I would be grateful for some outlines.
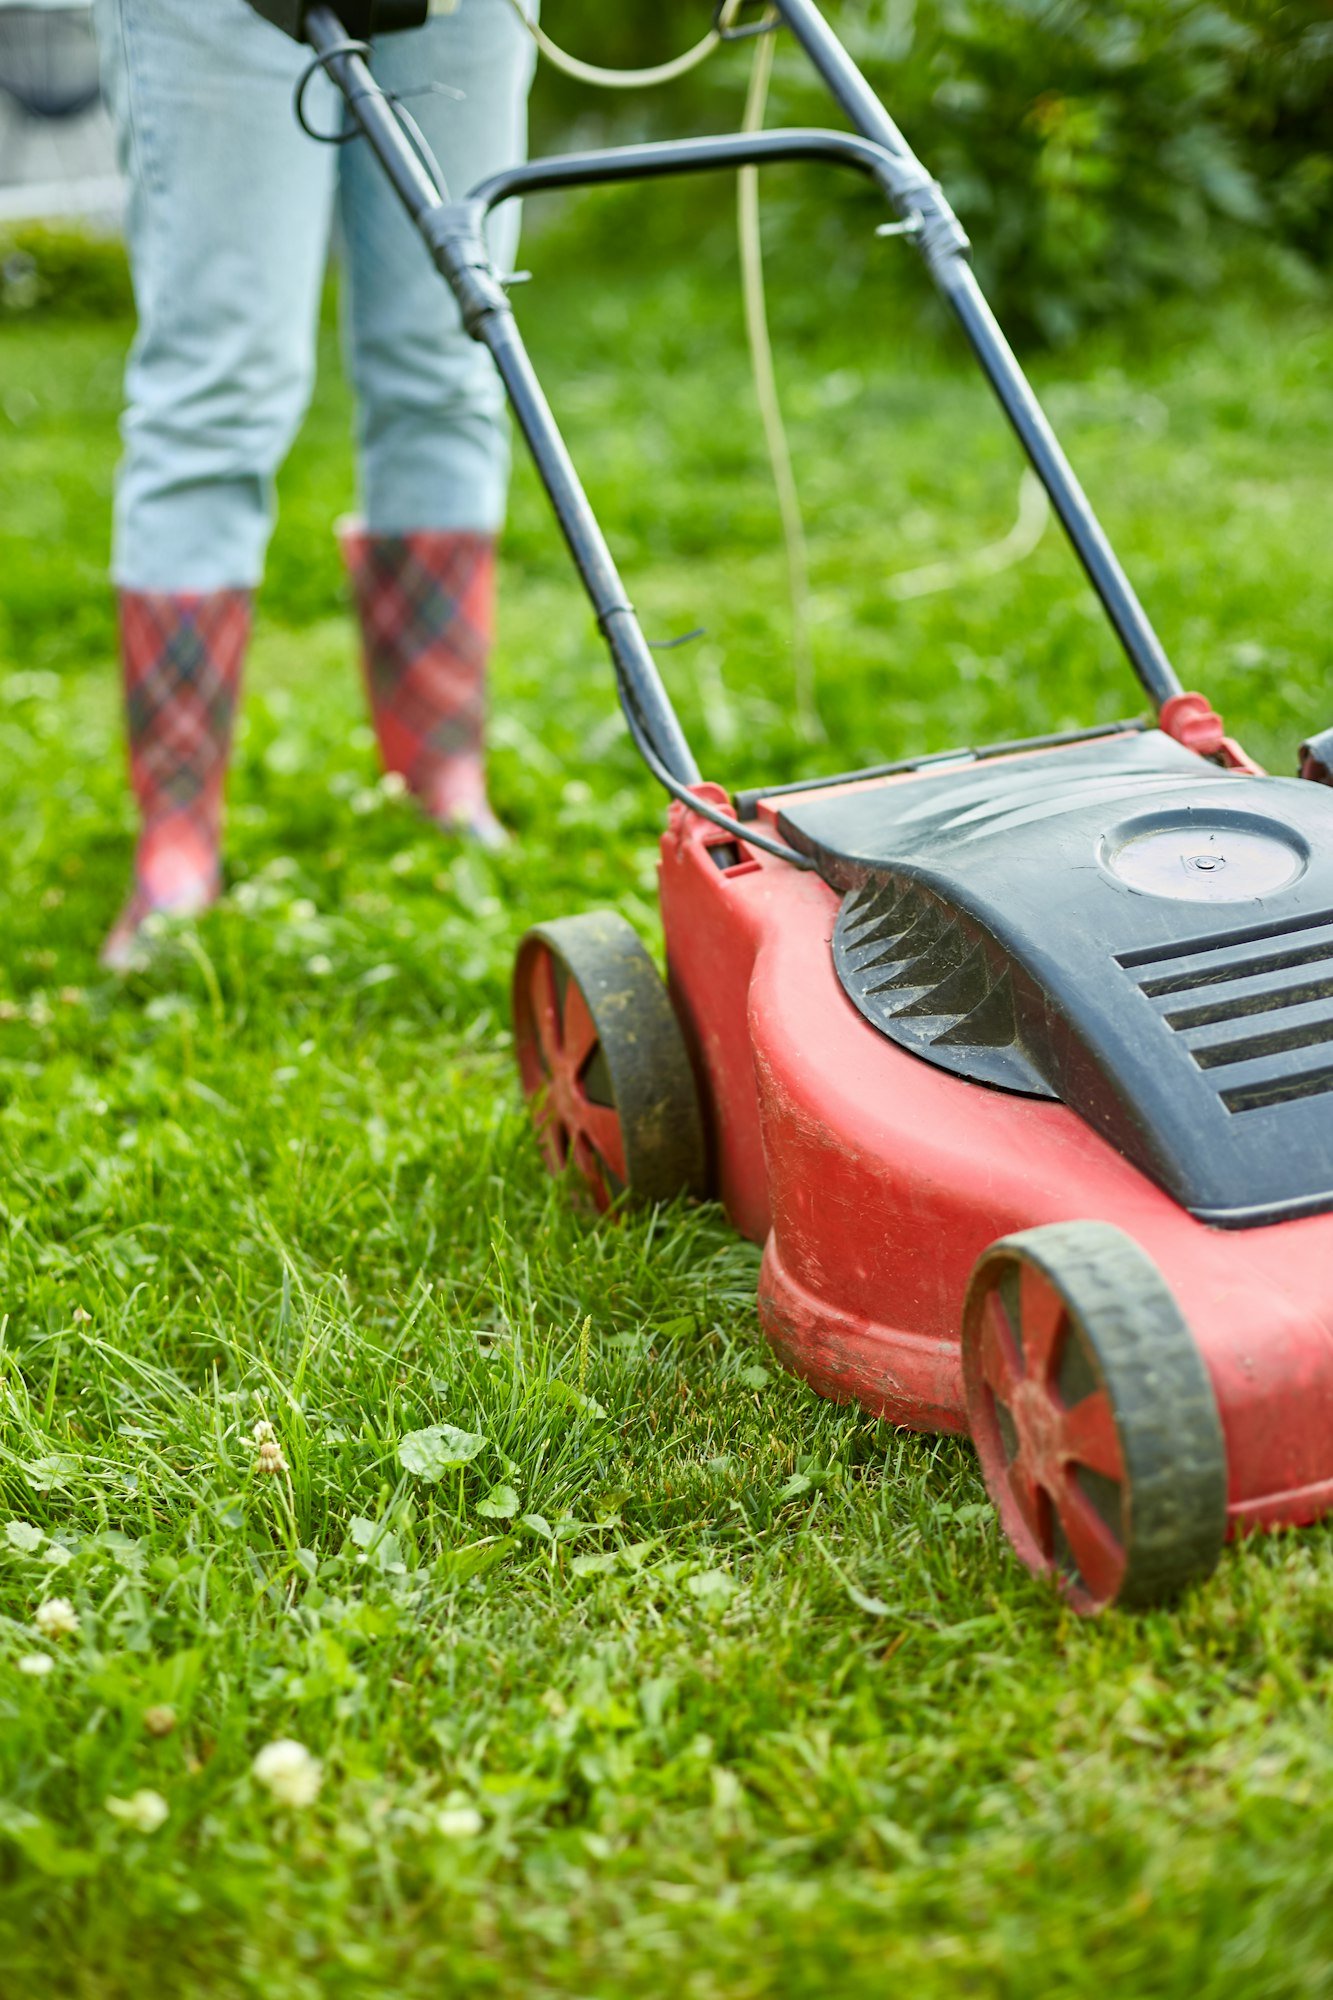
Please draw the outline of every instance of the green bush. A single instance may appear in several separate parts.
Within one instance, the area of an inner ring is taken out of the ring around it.
[[[65,318],[104,319],[123,316],[132,310],[132,294],[124,246],[117,240],[75,229],[26,224],[0,230],[0,321],[57,312]]]
[[[1006,315],[1059,340],[1085,320],[1132,308],[1166,288],[1205,290],[1218,283],[1237,234],[1256,232],[1307,256],[1330,225],[1329,153],[1320,154],[1313,122],[1297,117],[1298,101],[1320,64],[1313,6],[1212,5],[1193,0],[937,0],[919,10],[907,49],[897,61],[880,54],[887,13],[867,9],[853,40],[890,100],[901,95],[905,120],[976,236],[978,261]],[[1333,48],[1323,26],[1324,98],[1333,79]]]
[[[1268,192],[1270,213],[1279,235],[1325,267],[1333,250],[1333,14],[1326,0],[1246,0],[1240,15],[1251,31],[1244,54],[1235,67],[1234,124],[1258,178]]]

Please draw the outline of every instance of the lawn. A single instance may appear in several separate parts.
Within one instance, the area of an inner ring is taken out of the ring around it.
[[[287,472],[233,784],[225,902],[126,988],[95,969],[131,852],[103,558],[125,324],[50,318],[0,326],[0,1992],[120,1995],[857,1995],[1333,1995],[1333,1531],[1249,1542],[1174,1611],[1081,1624],[1015,1566],[1000,1541],[968,1447],[900,1433],[817,1399],[767,1359],[753,1316],[757,1256],[707,1207],[590,1224],[541,1173],[512,1077],[505,990],[513,945],[534,918],[613,903],[656,945],[653,842],[663,807],[627,748],[593,630],[532,477],[520,470],[506,552],[494,736],[496,801],[517,839],[498,860],[444,842],[377,781],[329,523],[351,498],[346,403],[330,349],[312,419]],[[900,599],[891,578],[996,542],[1013,523],[1019,466],[983,390],[925,314],[897,249],[823,324],[816,268],[776,260],[780,363],[809,523],[821,741],[804,742],[794,716],[782,563],[723,241],[706,230],[698,266],[629,247],[639,195],[571,212],[530,237],[521,317],[651,634],[707,633],[663,660],[707,773],[737,784],[1136,712],[1136,694],[1053,527],[1028,559],[987,578]],[[1333,315],[1241,287],[1222,311],[1189,306],[1039,365],[1039,386],[1188,684],[1203,683],[1257,755],[1287,770],[1303,730],[1333,720],[1328,494],[1333,438]],[[251,1768],[263,1746],[290,1737],[323,1767],[314,1801],[285,1805]],[[402,1465],[401,1440],[436,1424],[485,1440],[466,1466],[429,1481]],[[52,1596],[76,1607],[78,1632],[43,1637],[33,1615]],[[688,241],[690,211],[662,195],[663,243]],[[266,1475],[255,1427],[267,1423],[291,1474]]]

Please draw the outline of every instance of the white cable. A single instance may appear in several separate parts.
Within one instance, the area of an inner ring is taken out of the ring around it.
[[[749,166],[737,170],[738,232],[745,325],[753,379],[779,511],[787,562],[795,707],[799,727],[807,740],[824,738],[825,733],[816,703],[810,632],[808,551],[800,502],[778,393],[766,304],[757,167]],[[763,126],[773,62],[775,38],[770,34],[758,39],[742,122],[742,131],[755,133]]]
[[[519,0],[509,0],[509,4],[522,21],[541,52],[553,66],[575,80],[598,88],[628,90],[650,88],[671,82],[685,75],[712,54],[723,39],[717,29],[712,30],[691,48],[675,58],[649,68],[627,70],[607,68],[587,63],[569,54],[552,41]],[[729,0],[720,18],[724,28],[739,9],[742,0]],[[431,13],[451,12],[458,0],[431,0]]]
[[[1017,517],[1012,528],[1002,539],[955,558],[946,559],[889,576],[885,586],[889,595],[901,602],[948,590],[959,584],[993,576],[1019,564],[1035,551],[1049,522],[1050,507],[1045,488],[1033,470],[1025,468],[1019,484]]]

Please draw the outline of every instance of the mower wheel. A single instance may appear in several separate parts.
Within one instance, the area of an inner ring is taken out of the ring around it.
[[[964,1314],[963,1361],[969,1419],[987,1485],[1008,1539],[1030,1571],[1052,1577],[1073,1607],[1084,1613],[1163,1601],[1214,1568],[1226,1531],[1227,1471],[1224,1440],[1208,1371],[1170,1291],[1147,1254],[1125,1233],[1105,1223],[1073,1222],[1034,1228],[998,1241],[981,1259],[971,1281]]]
[[[513,990],[515,1047],[520,1073],[546,1163],[554,1174],[574,1166],[601,1211],[626,1192],[633,1203],[651,1204],[705,1189],[705,1148],[695,1079],[684,1039],[664,983],[633,928],[614,912],[592,912],[539,925],[526,935],[517,953]]]

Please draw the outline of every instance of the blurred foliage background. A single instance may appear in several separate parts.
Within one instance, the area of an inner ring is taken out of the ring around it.
[[[1333,7],[1328,0],[830,0],[829,15],[973,233],[978,270],[1008,328],[1018,339],[1062,345],[1090,324],[1137,311],[1170,292],[1217,293],[1242,262],[1265,283],[1309,295],[1325,286],[1333,243]],[[694,72],[682,85],[646,93],[594,93],[544,67],[534,99],[534,148],[542,150],[671,132],[735,127],[753,42],[745,42]],[[678,52],[710,26],[713,0],[609,8],[604,0],[546,0],[545,25],[561,43],[586,59],[612,66],[651,63]],[[775,244],[791,243],[844,292],[862,278],[880,211],[877,197],[840,183],[836,201],[816,177],[791,174],[782,200],[767,204],[765,229]],[[50,307],[100,316],[128,292],[119,259],[72,256],[60,238],[25,229],[0,243],[0,317]],[[837,116],[799,51],[781,37],[768,122],[828,122]],[[678,227],[695,255],[730,242],[730,205],[701,181],[691,216],[678,209]],[[604,247],[609,255],[641,256],[640,195],[608,210]],[[659,255],[672,247],[655,224]]]
[[[829,16],[974,234],[977,265],[1002,316],[1018,334],[1062,343],[1086,324],[1181,288],[1203,294],[1224,284],[1236,249],[1298,292],[1321,284],[1333,250],[1333,9],[1327,0],[835,0]],[[708,64],[682,88],[633,97],[598,97],[547,72],[537,102],[537,141],[544,147],[679,128],[683,112],[695,130],[736,123],[737,57]],[[668,8],[605,6],[605,0],[547,0],[548,29],[584,58],[610,64],[650,63],[677,51],[711,20],[709,0]],[[857,277],[868,249],[868,208],[848,199],[814,204],[813,193],[769,222],[802,234],[833,271]],[[828,103],[797,49],[780,47],[769,122],[826,122]]]

